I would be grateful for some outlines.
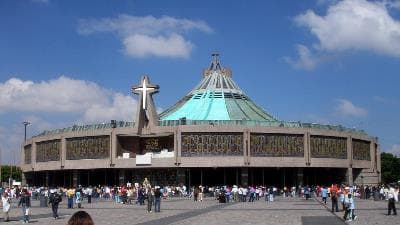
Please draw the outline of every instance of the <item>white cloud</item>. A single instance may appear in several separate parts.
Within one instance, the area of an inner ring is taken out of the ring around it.
[[[38,82],[28,81],[24,81],[17,78],[12,78],[3,83],[0,83],[0,112],[14,112],[55,113],[73,113],[83,116],[83,121],[97,122],[108,121],[111,115],[113,119],[133,121],[134,115],[137,102],[130,96],[126,96],[101,87],[95,83],[82,80],[77,80],[62,76],[54,80]]]
[[[2,152],[2,158],[0,163],[13,163],[15,154],[15,162],[19,161],[20,146],[23,141],[24,133],[24,127],[21,121],[28,121],[32,123],[27,128],[27,134],[28,138],[43,131],[72,126],[74,124],[87,124],[107,122],[113,119],[117,120],[132,121],[135,119],[137,105],[137,101],[131,96],[127,95],[104,88],[93,82],[74,79],[64,76],[59,77],[59,78],[47,81],[36,82],[17,78],[11,78],[3,83],[0,83],[0,115],[2,119],[0,121],[0,148]]]
[[[124,46],[124,51],[127,55],[140,58],[152,56],[179,58],[188,58],[194,45],[188,40],[184,39],[184,34],[192,30],[196,30],[209,33],[213,30],[203,21],[197,21],[185,19],[179,19],[167,16],[157,18],[150,16],[141,17],[126,15],[120,15],[115,18],[91,19],[85,19],[80,21],[78,31],[80,34],[87,35],[102,32],[109,32],[117,34]]]
[[[400,22],[392,17],[389,13],[386,5],[381,2],[374,2],[363,0],[345,0],[329,7],[325,16],[320,16],[309,10],[305,13],[297,16],[295,20],[298,25],[308,28],[311,33],[317,37],[319,41],[318,46],[321,50],[332,51],[357,50],[366,50],[376,52],[382,54],[396,57],[400,57]]]
[[[193,45],[191,42],[187,41],[181,36],[177,34],[171,34],[170,36],[166,37],[161,36],[153,37],[146,35],[136,34],[126,38],[123,42],[125,47],[126,54],[136,57],[156,56],[167,57],[181,57],[188,58],[193,47]]]
[[[395,155],[400,157],[400,146],[399,144],[395,144],[386,152],[389,152]]]
[[[44,81],[36,83],[32,81],[24,81],[17,78],[12,78],[3,83],[0,83],[0,111],[29,111],[36,112],[40,111],[45,112],[82,112],[92,104],[94,103],[107,104],[109,93],[107,90],[100,87],[96,83],[80,80],[76,80],[63,76],[62,76],[54,80]]]
[[[343,116],[347,116],[362,117],[366,116],[368,113],[369,112],[365,109],[354,105],[351,101],[344,99],[338,99],[337,101],[338,103],[336,107],[336,113]]]
[[[293,59],[289,57],[284,58],[287,63],[291,64],[294,68],[299,69],[308,70],[312,70],[317,66],[319,59],[313,55],[313,54],[307,46],[301,45],[300,44],[296,46],[298,55],[298,59]]]
[[[96,122],[103,121],[107,122],[113,119],[129,121],[133,121],[136,113],[137,101],[131,97],[123,95],[119,93],[116,93],[112,95],[113,100],[111,105],[95,104],[91,105],[84,113],[83,120],[87,122]]]

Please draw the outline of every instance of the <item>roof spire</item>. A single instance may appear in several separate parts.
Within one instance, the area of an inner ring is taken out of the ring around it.
[[[211,55],[212,57],[211,63],[209,67],[207,69],[203,70],[203,77],[205,77],[214,73],[215,72],[224,76],[229,76],[229,78],[232,74],[231,70],[227,68],[223,68],[221,65],[219,58],[219,54],[220,55],[217,51],[213,51]]]
[[[210,55],[212,56],[212,60],[209,70],[216,71],[216,70],[220,70],[222,69],[219,61],[219,53],[215,51]]]

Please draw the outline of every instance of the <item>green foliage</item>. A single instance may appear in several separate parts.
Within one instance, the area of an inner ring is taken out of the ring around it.
[[[11,174],[11,167],[8,165],[4,165],[2,166],[1,167],[1,181],[4,182],[8,182],[9,178]],[[13,180],[20,181],[21,181],[22,177],[22,172],[20,168],[16,166],[12,166],[12,176]]]
[[[385,183],[392,183],[396,182],[400,180],[400,158],[399,158],[392,154],[383,152],[382,154],[381,152],[381,162],[382,182]]]

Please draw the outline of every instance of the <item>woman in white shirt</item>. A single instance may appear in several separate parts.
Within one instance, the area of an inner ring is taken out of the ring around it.
[[[9,197],[7,192],[4,192],[2,197],[2,201],[4,217],[4,221],[7,222],[9,221],[9,217],[10,203],[11,201]]]

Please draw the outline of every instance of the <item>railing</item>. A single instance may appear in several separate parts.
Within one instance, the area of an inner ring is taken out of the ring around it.
[[[365,135],[367,133],[363,130],[360,130],[349,128],[339,125],[327,125],[312,123],[291,122],[281,121],[263,121],[241,120],[162,120],[157,122],[159,126],[167,126],[190,125],[213,125],[236,126],[250,126],[273,127],[303,128],[315,128],[320,129],[354,133],[361,134]],[[74,125],[70,127],[58,129],[47,131],[47,130],[32,137],[48,135],[58,134],[70,132],[76,132],[93,130],[106,129],[112,128],[112,123],[100,123],[102,124],[82,125]],[[130,127],[134,127],[135,122],[116,121],[116,128]]]
[[[58,134],[70,132],[76,132],[93,130],[106,129],[112,128],[113,124],[109,123],[100,123],[102,124],[82,125],[74,125],[70,127],[52,130],[48,131],[44,131],[33,137],[48,135]],[[115,125],[116,127],[114,128],[132,127],[134,126],[134,122],[116,121]]]
[[[159,122],[159,126],[166,126],[189,125],[220,125],[233,126],[237,125],[246,126],[250,126],[273,127],[304,128],[313,128],[329,130],[345,132],[349,132],[361,134],[366,134],[365,130],[360,130],[349,128],[339,125],[327,125],[311,123],[292,122],[280,121],[262,121],[240,120],[163,120]]]

